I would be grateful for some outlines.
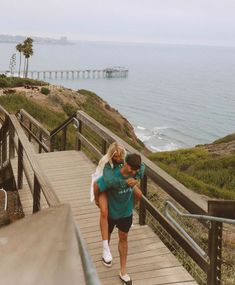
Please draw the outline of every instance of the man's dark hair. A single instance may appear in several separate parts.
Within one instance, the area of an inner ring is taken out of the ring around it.
[[[140,169],[141,163],[141,156],[135,153],[131,153],[133,154],[129,154],[125,157],[127,158],[125,159],[127,164],[134,170],[136,170]]]

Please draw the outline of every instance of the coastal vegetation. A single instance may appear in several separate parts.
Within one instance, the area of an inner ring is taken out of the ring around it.
[[[22,107],[43,124],[47,128],[51,130],[57,126],[67,117],[71,115],[78,110],[82,110],[125,140],[138,150],[144,149],[147,151],[143,144],[136,136],[131,125],[122,115],[94,93],[86,90],[79,90],[75,91],[61,87],[49,85],[42,81],[38,81],[30,79],[4,77],[3,74],[0,80],[0,89],[1,87],[0,93],[9,94],[6,96],[0,96],[0,104],[9,111],[14,113]],[[42,108],[42,110],[45,106],[52,111],[62,115],[63,119],[59,121],[47,118],[47,116],[38,109]],[[43,86],[40,88],[34,89],[35,86]],[[52,122],[56,122],[59,124],[56,125]],[[35,103],[35,107],[31,106]],[[19,88],[13,88],[17,86]],[[27,88],[31,86],[33,88]]]
[[[217,153],[215,147],[213,151],[208,150],[208,145],[204,146],[200,146],[190,149],[180,150],[168,152],[154,153],[149,156],[150,159],[175,178],[187,187],[198,193],[214,198],[229,199],[235,199],[235,156],[234,152],[226,151]],[[226,139],[227,143],[232,142],[235,144],[234,135],[230,135],[231,140]],[[219,145],[218,141],[211,146]],[[225,138],[220,140],[224,142]]]
[[[214,198],[229,199],[235,199],[235,133],[220,139],[209,145],[201,145],[194,148],[167,152],[150,153],[145,147],[143,143],[135,136],[133,128],[127,120],[116,110],[94,93],[83,89],[76,91],[70,89],[49,85],[46,82],[29,79],[17,78],[9,78],[2,75],[0,78],[0,87],[11,88],[18,86],[43,86],[38,90],[24,89],[15,89],[16,93],[11,94],[10,89],[8,96],[0,96],[0,104],[10,112],[14,113],[22,108],[27,111],[44,125],[47,129],[51,130],[63,122],[66,118],[78,110],[83,110],[92,117],[140,151],[144,153],[151,160],[187,187],[200,194]]]
[[[7,77],[6,75],[2,74],[0,74],[0,88],[12,88],[16,87],[31,86],[44,86],[49,84],[47,83],[45,83],[45,82],[32,79],[27,78],[13,77]]]

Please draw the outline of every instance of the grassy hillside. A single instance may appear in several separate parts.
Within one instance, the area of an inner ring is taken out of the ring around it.
[[[57,126],[78,109],[83,110],[92,117],[115,133],[137,149],[149,154],[144,147],[143,143],[138,140],[134,133],[133,128],[127,120],[116,110],[94,93],[86,90],[80,90],[76,91],[62,87],[52,86],[46,86],[49,90],[48,94],[43,94],[41,89],[35,91],[22,88],[16,88],[12,94],[3,95],[3,89],[0,88],[0,96],[2,91],[0,98],[0,104],[10,112],[14,113],[21,108],[23,108],[44,125],[47,129],[51,130]],[[208,145],[198,146],[194,148],[169,152],[153,153],[149,155],[149,159],[153,161],[187,187],[201,194],[216,198],[231,199],[235,199],[235,133]],[[25,84],[41,86],[47,83],[28,79],[15,79],[3,78],[7,83],[8,89],[18,82],[19,86],[24,86]]]
[[[231,199],[235,199],[235,153],[223,153],[219,155],[217,153],[209,151],[207,146],[200,146],[190,149],[180,150],[169,152],[154,153],[148,156],[150,159],[187,187],[198,193],[206,195],[214,198]]]
[[[143,143],[137,138],[131,125],[118,111],[113,108],[106,102],[94,93],[86,90],[79,90],[77,91],[57,86],[50,85],[34,89],[29,86],[42,86],[48,83],[29,79],[1,77],[0,75],[0,104],[11,113],[14,113],[21,108],[25,109],[29,113],[43,124],[47,129],[51,130],[57,126],[77,110],[83,110],[96,120],[126,141],[138,150],[144,150],[148,152]],[[4,88],[1,88],[1,79],[4,80]]]

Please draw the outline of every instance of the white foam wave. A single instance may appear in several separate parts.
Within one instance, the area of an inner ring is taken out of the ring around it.
[[[145,142],[149,141],[152,137],[151,136],[143,135],[139,135],[137,136],[142,142],[146,143]]]
[[[140,130],[146,130],[146,128],[141,126],[137,126],[136,128]]]
[[[150,145],[150,148],[154,151],[160,152],[167,151],[171,151],[179,149],[179,145],[178,147],[177,145],[173,143],[168,143],[170,144],[165,144],[167,145],[157,147],[153,145]]]

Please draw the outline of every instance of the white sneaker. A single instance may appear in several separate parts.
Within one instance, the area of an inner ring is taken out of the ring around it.
[[[103,249],[103,253],[102,258],[103,264],[107,267],[111,267],[112,265],[112,257],[111,253],[109,249]]]
[[[132,285],[132,281],[129,275],[128,274],[122,275],[120,271],[119,273],[119,277],[123,283],[125,285]]]

